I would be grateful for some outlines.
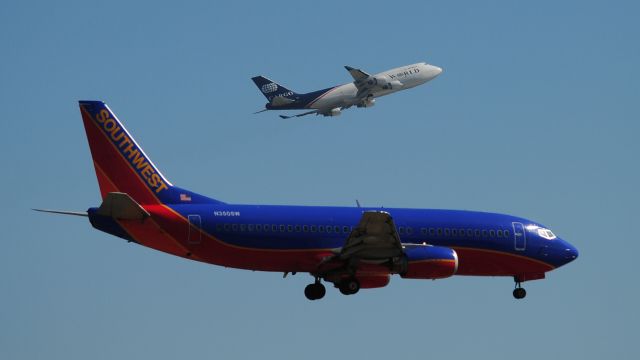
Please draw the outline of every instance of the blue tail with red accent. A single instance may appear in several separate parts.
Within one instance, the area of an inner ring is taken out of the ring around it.
[[[256,76],[251,79],[260,90],[270,103],[274,98],[279,97],[289,99],[294,97],[299,94],[269,79],[262,76]]]
[[[215,203],[221,202],[172,185],[167,178],[163,175],[105,103],[101,101],[80,101],[79,104],[90,148],[101,193],[103,200],[109,193],[116,192],[126,193],[140,204]]]

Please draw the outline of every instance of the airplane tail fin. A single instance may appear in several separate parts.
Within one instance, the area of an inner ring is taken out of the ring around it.
[[[159,170],[118,119],[105,103],[101,101],[80,101],[79,105],[103,201],[111,193],[124,193],[129,195],[133,200],[142,205],[152,204],[203,203],[220,202],[174,186],[169,181]]]
[[[297,93],[269,79],[262,76],[256,76],[251,79],[260,90],[270,103],[275,97],[279,97],[288,98],[297,95]]]

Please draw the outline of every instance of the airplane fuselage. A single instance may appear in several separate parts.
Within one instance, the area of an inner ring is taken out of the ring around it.
[[[572,245],[557,237],[549,238],[545,227],[533,221],[508,215],[470,211],[386,208],[331,207],[190,204],[144,206],[155,221],[115,221],[108,217],[97,215],[95,208],[89,210],[91,223],[98,229],[175,255],[223,266],[254,270],[288,272],[314,272],[322,259],[332,255],[335,249],[340,248],[365,211],[385,211],[392,215],[397,225],[402,244],[426,244],[449,247],[457,251],[459,262],[458,275],[499,276],[516,276],[525,281],[544,277],[545,273],[575,259],[577,251]],[[162,234],[146,244],[146,240],[153,233]]]
[[[314,109],[320,114],[327,115],[332,115],[331,110],[336,109],[337,111],[354,106],[365,107],[374,105],[371,100],[403,90],[409,89],[425,83],[435,78],[442,72],[441,68],[422,62],[393,69],[370,76],[373,81],[384,81],[385,86],[372,86],[371,90],[364,98],[354,82],[343,84],[308,93],[300,94],[293,92],[282,93],[272,96],[265,94],[269,102],[265,105],[266,109],[275,110]]]

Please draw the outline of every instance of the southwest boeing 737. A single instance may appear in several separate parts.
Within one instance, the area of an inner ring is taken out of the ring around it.
[[[353,78],[353,82],[307,93],[296,93],[277,83],[262,76],[258,76],[251,78],[268,101],[264,110],[258,111],[277,110],[311,109],[313,110],[292,116],[279,115],[284,119],[312,114],[328,116],[339,116],[342,110],[352,107],[372,107],[375,103],[375,98],[390,94],[402,90],[406,90],[425,83],[435,78],[442,72],[441,68],[423,62],[393,69],[377,74],[371,75],[359,69],[345,66]]]
[[[455,275],[512,277],[515,281],[514,298],[522,299],[526,294],[521,282],[544,278],[546,273],[572,261],[579,255],[576,248],[539,223],[516,216],[470,211],[388,208],[243,205],[222,202],[173,185],[160,171],[109,108],[102,101],[79,101],[80,109],[103,202],[83,212],[44,210],[39,211],[86,216],[94,228],[135,243],[184,258],[227,267],[260,271],[281,272],[285,274],[308,273],[315,279],[303,292],[309,300],[317,300],[325,296],[324,282],[333,284],[342,294],[351,295],[362,289],[385,287],[394,273],[405,279],[441,279]]]

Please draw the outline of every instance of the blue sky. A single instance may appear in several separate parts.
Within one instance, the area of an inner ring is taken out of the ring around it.
[[[4,137],[0,144],[2,244],[0,255],[0,359],[223,358],[291,358],[322,359],[351,356],[372,358],[537,358],[636,359],[640,295],[637,285],[639,182],[640,29],[637,2],[511,2],[369,2],[355,5],[342,2],[185,2],[170,6],[130,1],[6,1],[0,12],[0,116]],[[135,245],[93,230],[85,220],[32,213],[32,206],[81,210],[99,204],[99,193],[77,105],[77,99],[104,99],[173,183],[227,202],[269,204],[354,205],[356,199],[369,206],[470,209],[508,213],[542,222],[580,249],[579,260],[548,275],[546,280],[527,283],[528,297],[524,302],[511,299],[512,279],[456,277],[439,282],[393,279],[390,286],[345,298],[331,288],[323,302],[308,302],[302,292],[310,277],[301,273],[283,280],[281,274],[240,271],[187,261]],[[380,99],[372,109],[347,110],[338,118],[309,117],[283,121],[274,113],[251,114],[266,102],[249,78],[260,73],[296,90],[308,91],[350,80],[344,64],[375,72],[421,60],[443,67],[444,73],[428,85]]]

